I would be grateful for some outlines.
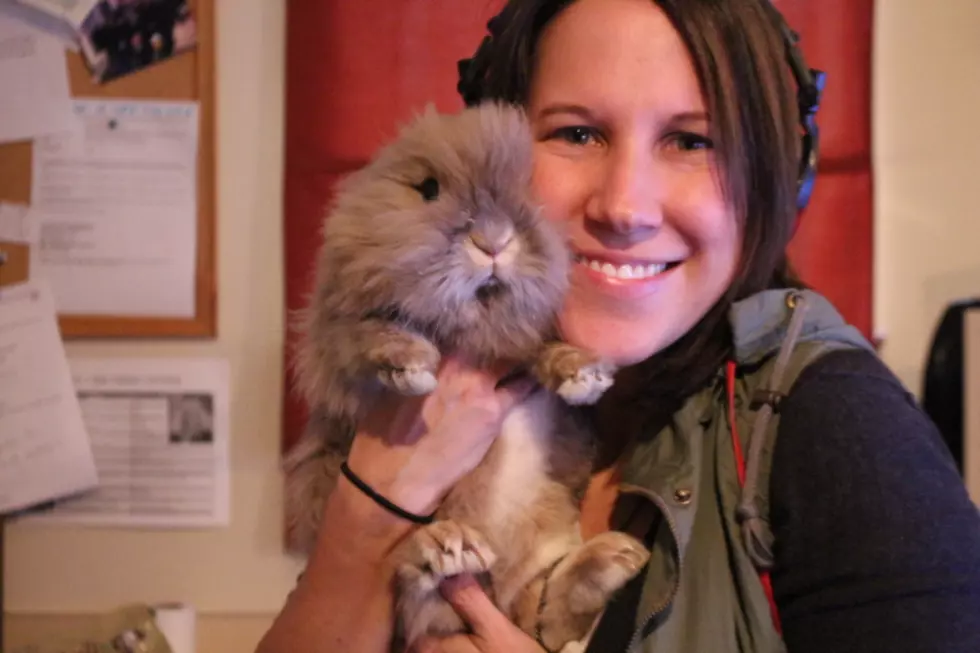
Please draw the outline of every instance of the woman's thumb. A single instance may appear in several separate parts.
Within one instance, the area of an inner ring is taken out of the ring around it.
[[[442,582],[440,589],[443,596],[453,607],[457,613],[466,623],[470,625],[476,635],[485,640],[492,640],[494,636],[514,627],[504,614],[496,607],[472,575],[468,574],[461,574],[449,578]]]

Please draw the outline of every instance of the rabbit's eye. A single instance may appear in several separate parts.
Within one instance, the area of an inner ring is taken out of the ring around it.
[[[439,185],[438,180],[433,177],[427,177],[419,184],[414,187],[421,195],[426,202],[435,200],[439,194]]]

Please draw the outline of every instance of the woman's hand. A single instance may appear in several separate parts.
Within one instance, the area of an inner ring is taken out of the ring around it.
[[[355,437],[348,460],[351,470],[393,503],[418,515],[432,513],[448,489],[480,463],[499,431],[503,419],[536,385],[526,378],[497,388],[504,371],[482,372],[455,360],[447,360],[439,374],[437,390],[423,398],[390,397],[372,411]],[[317,544],[300,581],[258,649],[263,653],[331,651],[378,653],[389,650],[392,619],[391,566],[384,564],[388,553],[413,527],[412,523],[384,510],[342,476],[326,500]],[[476,605],[475,619],[484,613],[479,604],[467,602],[469,591],[458,595],[462,606]],[[536,650],[511,648],[507,653]]]
[[[492,602],[471,575],[459,575],[444,581],[441,586],[442,594],[473,631],[473,635],[455,635],[443,638],[426,637],[418,641],[412,648],[412,653],[545,653],[543,648],[511,622]]]
[[[353,443],[348,459],[350,469],[389,500],[412,513],[427,514],[433,511],[448,490],[480,463],[499,431],[503,420],[512,408],[521,402],[535,386],[531,380],[523,377],[497,387],[507,370],[484,371],[474,368],[457,359],[447,359],[440,370],[436,390],[424,397],[386,396],[363,421]]]

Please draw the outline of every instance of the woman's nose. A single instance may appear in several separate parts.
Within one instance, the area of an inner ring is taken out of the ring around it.
[[[612,148],[605,158],[603,174],[597,175],[597,185],[593,190],[588,213],[589,219],[616,234],[636,239],[648,237],[662,226],[663,220],[662,204],[658,187],[658,181],[652,154],[635,148],[622,147],[618,151]]]

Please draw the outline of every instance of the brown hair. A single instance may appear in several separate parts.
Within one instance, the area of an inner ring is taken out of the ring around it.
[[[801,146],[798,109],[785,57],[785,47],[776,12],[767,0],[651,0],[664,11],[688,47],[708,107],[724,190],[742,222],[743,241],[739,267],[728,291],[692,330],[645,365],[650,372],[645,394],[653,394],[661,404],[670,396],[679,401],[713,377],[732,347],[727,313],[733,302],[767,288],[800,285],[790,271],[785,254],[796,217],[796,194]],[[480,96],[525,105],[534,73],[536,43],[548,23],[575,0],[511,0],[491,25],[493,44],[478,63],[475,83]]]

